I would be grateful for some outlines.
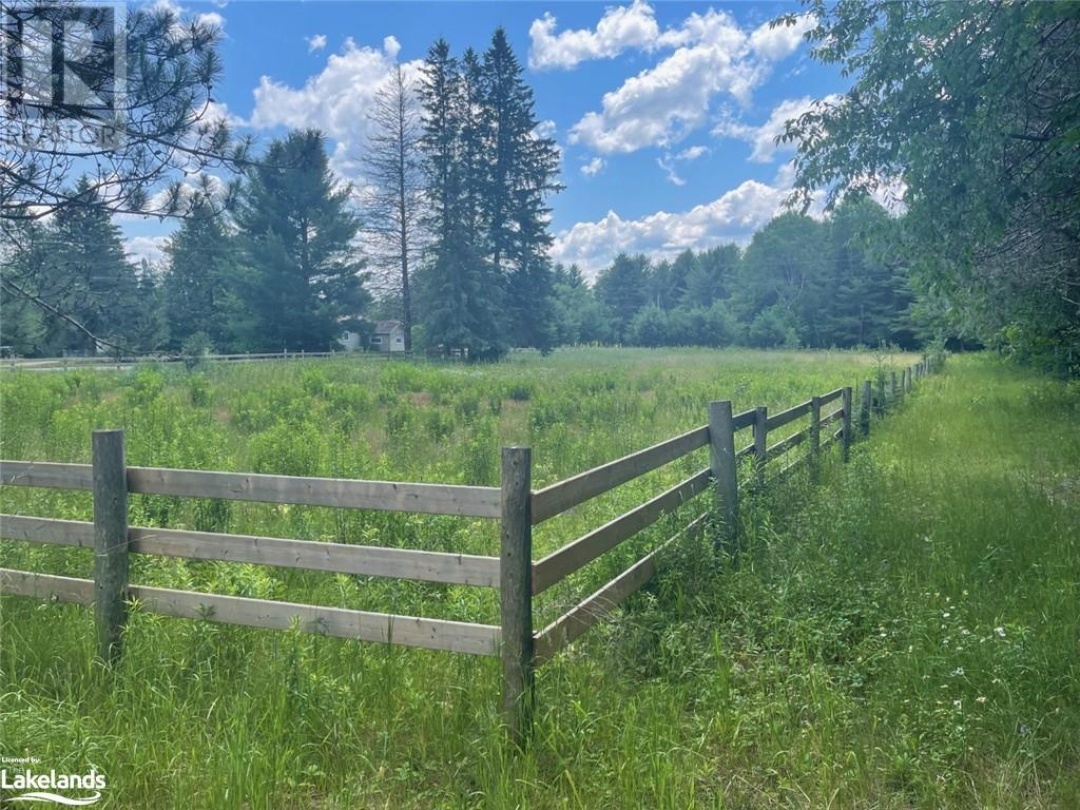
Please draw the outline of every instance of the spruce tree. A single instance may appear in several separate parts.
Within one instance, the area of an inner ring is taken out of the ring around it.
[[[352,189],[336,181],[329,167],[322,133],[312,130],[291,133],[283,140],[274,140],[263,160],[251,171],[238,203],[237,221],[243,240],[246,267],[242,286],[244,300],[252,316],[246,341],[251,349],[324,351],[332,348],[340,332],[359,317],[371,299],[363,286],[362,265],[352,244],[361,224],[348,205]]]
[[[559,157],[553,140],[536,136],[537,121],[532,90],[522,79],[523,69],[512,51],[503,28],[498,28],[483,58],[483,98],[482,109],[490,144],[485,200],[492,264],[507,277],[507,310],[514,328],[512,339],[516,345],[551,350],[555,341],[554,279],[548,253],[552,240],[548,229],[550,209],[546,207],[546,196],[563,188],[556,181]]]
[[[77,204],[60,209],[46,230],[42,246],[48,253],[37,281],[37,296],[46,306],[44,342],[51,354],[69,351],[91,354],[106,350],[123,351],[132,349],[130,326],[139,307],[137,278],[134,267],[126,261],[119,230],[112,222],[108,211],[88,179],[83,176],[70,194]]]
[[[430,347],[441,347],[443,351],[465,350],[471,359],[495,359],[507,351],[502,282],[484,250],[485,225],[480,202],[486,189],[483,167],[485,154],[483,132],[472,123],[478,100],[475,66],[466,74],[451,53],[447,41],[440,39],[429,49],[419,93],[424,110],[423,152],[430,207],[427,226],[432,238],[424,268],[418,277],[426,343]]]
[[[238,241],[227,232],[224,221],[205,198],[195,200],[181,227],[173,236],[166,249],[169,262],[164,278],[162,293],[169,336],[168,345],[173,350],[180,349],[191,336],[200,332],[205,334],[214,348],[219,351],[228,351],[234,348],[235,334],[242,320],[241,310],[237,295],[237,261]]]

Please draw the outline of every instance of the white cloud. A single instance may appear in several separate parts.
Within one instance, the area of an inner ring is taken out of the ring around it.
[[[547,139],[554,138],[557,132],[557,124],[552,120],[549,119],[539,122],[534,129],[533,134],[538,138]]]
[[[657,159],[657,163],[660,168],[664,170],[667,180],[674,185],[680,187],[686,185],[686,180],[678,175],[673,164],[675,159],[669,155],[666,155]]]
[[[811,14],[796,15],[792,24],[773,27],[768,23],[759,26],[750,36],[750,42],[753,49],[757,54],[772,61],[779,61],[794,53],[803,42],[805,34],[816,26],[818,20]]]
[[[768,119],[760,126],[747,125],[729,116],[714,127],[711,134],[721,137],[729,137],[746,141],[754,147],[749,160],[761,163],[771,162],[777,151],[793,151],[795,144],[777,144],[776,139],[784,133],[786,123],[801,116],[812,109],[817,100],[806,97],[782,101],[772,110]],[[820,100],[826,104],[836,103],[841,98],[837,95],[832,94]]]
[[[661,211],[636,219],[624,219],[612,210],[597,222],[581,222],[557,235],[552,248],[552,259],[567,264],[576,263],[592,279],[621,252],[641,252],[659,257],[671,257],[686,249],[702,250],[726,242],[748,243],[754,232],[784,210],[783,205],[789,193],[794,175],[790,164],[784,164],[771,185],[750,179],[712,201],[682,212]],[[811,213],[820,217],[820,205]]]
[[[151,265],[157,265],[163,263],[165,259],[164,247],[168,244],[170,237],[166,236],[136,236],[128,239],[124,242],[124,251],[127,259],[131,264],[139,265],[144,259]]]
[[[382,49],[358,45],[351,37],[346,40],[340,52],[330,55],[322,71],[308,79],[302,87],[292,87],[264,75],[254,92],[255,106],[248,125],[262,130],[277,127],[298,128],[318,128],[336,143],[330,162],[334,169],[349,179],[361,182],[359,160],[371,124],[368,117],[376,95],[395,69],[400,46],[396,38],[389,36],[383,40]],[[417,80],[421,60],[401,64],[407,80]]]
[[[686,148],[675,156],[676,159],[682,161],[692,161],[697,159],[708,153],[709,149],[707,147],[700,145],[697,145]]]
[[[631,6],[607,8],[594,31],[579,29],[553,34],[558,20],[548,12],[542,18],[534,20],[530,27],[531,46],[529,56],[529,66],[534,69],[562,68],[569,69],[588,59],[612,58],[631,48],[650,49],[655,44],[660,32],[651,7],[642,0],[634,0]]]
[[[753,30],[744,30],[729,13],[711,9],[689,15],[680,25],[660,33],[650,40],[643,36],[632,45],[646,51],[662,48],[674,48],[673,52],[653,66],[626,80],[619,88],[603,95],[600,110],[587,113],[570,129],[570,142],[583,144],[603,154],[628,153],[650,146],[670,147],[706,122],[714,98],[728,96],[747,107],[755,90],[770,76],[773,63],[793,53],[812,19],[804,14],[794,26],[771,29],[766,25]],[[581,43],[594,43],[600,35],[600,24],[591,38],[578,31],[552,36],[554,19],[542,19],[544,43],[559,42],[563,35],[570,37],[561,51],[546,44],[541,52],[550,64],[574,64],[591,54],[607,56],[608,50]],[[638,2],[622,12],[642,14],[649,7]],[[629,37],[621,45],[630,48]],[[604,20],[615,14],[609,10]]]
[[[327,35],[319,34],[304,38],[308,45],[308,50],[312,53],[323,50],[327,44]]]
[[[580,171],[583,175],[591,177],[596,175],[605,167],[605,162],[603,158],[595,157],[581,167]]]

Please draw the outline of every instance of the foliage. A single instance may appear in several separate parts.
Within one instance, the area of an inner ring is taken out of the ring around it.
[[[182,348],[192,336],[201,333],[207,341],[221,347],[230,347],[235,343],[244,317],[239,295],[239,257],[237,240],[227,229],[225,223],[205,197],[199,195],[178,231],[173,235],[165,249],[168,260],[163,282],[164,312],[169,331],[168,348]]]
[[[1080,186],[1074,181],[1079,171],[1080,55],[1075,48],[1080,18],[1073,3],[990,2],[982,4],[861,2],[826,3],[815,0],[808,3],[819,25],[809,33],[818,60],[837,65],[854,78],[853,88],[836,103],[824,103],[788,126],[785,138],[799,144],[797,192],[805,204],[816,189],[828,183],[832,202],[850,193],[861,194],[900,180],[907,215],[904,219],[905,251],[912,259],[919,288],[949,316],[945,326],[1066,371],[1080,352]]]
[[[757,232],[744,252],[731,243],[700,252],[685,251],[670,262],[622,254],[600,273],[592,290],[582,283],[577,269],[556,268],[559,335],[561,342],[613,342],[645,346],[712,346],[743,345],[757,348],[806,346],[819,348],[869,346],[885,341],[913,349],[925,336],[913,318],[906,263],[899,259],[901,223],[869,199],[853,199],[837,207],[830,218],[822,222],[792,212],[776,218]]]
[[[819,488],[799,477],[744,505],[744,541],[735,555],[713,549],[711,534],[678,542],[649,587],[540,670],[536,735],[525,751],[509,751],[497,716],[499,661],[132,613],[121,666],[106,677],[93,662],[93,613],[85,608],[8,596],[2,602],[0,747],[5,755],[98,766],[108,779],[107,798],[120,806],[391,807],[765,807],[826,806],[1051,808],[1076,806],[1080,692],[1076,676],[1078,495],[1080,389],[1003,368],[989,358],[955,358],[943,379],[931,378],[842,465],[823,464]],[[532,441],[540,486],[703,422],[702,403],[718,396],[778,408],[868,373],[874,359],[849,353],[581,350],[511,355],[509,362],[477,368],[341,361],[211,367],[198,374],[158,367],[127,373],[1,375],[4,457],[87,460],[91,426],[124,424],[132,464],[234,469],[297,470],[319,474],[434,480],[489,481],[500,442]],[[492,589],[422,586],[410,590],[376,579],[134,555],[132,581],[175,588],[498,622],[497,597]],[[498,549],[498,537],[477,521],[357,513],[137,496],[132,499],[133,523],[482,553]],[[655,479],[611,503],[537,527],[538,554],[667,488]],[[88,550],[3,543],[0,564],[86,576],[94,564]],[[4,511],[86,519],[88,495],[3,488]],[[615,572],[602,569],[539,606],[542,625]],[[409,428],[394,437],[380,427],[392,413]],[[678,476],[707,465],[707,452]],[[671,536],[668,524],[649,543]]]
[[[224,32],[207,14],[183,20],[174,5],[137,6],[115,17],[109,7],[82,7],[65,1],[49,5],[29,5],[4,8],[13,44],[19,34],[28,37],[22,51],[26,76],[51,76],[55,66],[34,63],[42,57],[28,33],[37,25],[63,26],[72,60],[67,69],[77,72],[78,81],[65,84],[68,93],[83,84],[94,97],[93,104],[77,94],[60,98],[28,81],[21,94],[5,96],[5,126],[13,135],[0,143],[0,227],[25,219],[38,220],[71,207],[85,205],[87,192],[92,192],[94,206],[108,211],[172,215],[184,213],[189,200],[176,182],[153,200],[147,193],[181,171],[187,177],[221,165],[235,165],[244,159],[247,144],[233,140],[227,121],[212,106],[212,88],[223,72],[218,51]],[[84,186],[72,188],[73,175],[91,171]],[[122,82],[114,75],[118,66],[125,71]],[[124,55],[121,62],[112,59],[114,52]]]
[[[243,297],[252,317],[246,342],[250,349],[326,351],[333,346],[344,325],[360,317],[370,298],[363,286],[362,263],[356,256],[353,241],[359,229],[359,221],[349,208],[350,187],[337,183],[329,168],[323,136],[317,131],[292,132],[283,140],[274,140],[262,161],[250,172],[235,215],[245,251]]]
[[[68,193],[77,203],[61,209],[48,224],[25,224],[18,229],[17,240],[2,251],[11,257],[4,267],[5,289],[11,291],[5,297],[14,304],[14,327],[21,332],[11,339],[34,353],[59,355],[67,351],[92,354],[110,349],[132,350],[138,348],[136,316],[141,303],[136,269],[125,260],[119,229],[111,223],[108,211],[86,176]],[[22,301],[30,302],[38,311],[38,315],[30,315]]]
[[[549,246],[547,196],[561,188],[555,180],[559,156],[552,140],[538,136],[532,91],[522,79],[523,71],[500,27],[482,58],[469,48],[460,60],[453,57],[445,39],[432,45],[424,65],[420,95],[424,108],[424,132],[421,142],[432,210],[428,222],[433,240],[427,265],[419,275],[426,341],[445,350],[466,349],[473,360],[498,358],[511,346],[534,347],[548,352],[555,344],[553,277],[547,253]]]

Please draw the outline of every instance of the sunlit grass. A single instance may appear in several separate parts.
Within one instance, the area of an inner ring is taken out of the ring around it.
[[[714,553],[710,537],[677,547],[657,581],[540,672],[535,740],[523,754],[510,753],[498,723],[498,661],[133,614],[120,667],[110,674],[93,663],[93,619],[85,608],[6,597],[3,609],[0,751],[80,768],[93,762],[110,778],[101,807],[351,808],[362,807],[1070,807],[1079,804],[1080,680],[1075,648],[1080,632],[1080,430],[1080,391],[975,360],[955,359],[855,449],[851,465],[826,464],[818,487],[801,475],[744,508],[744,540],[736,558]],[[552,481],[702,423],[707,399],[733,398],[738,409],[765,402],[776,409],[866,377],[878,361],[842,354],[582,351],[485,368],[404,367],[337,365],[207,369],[204,405],[189,376],[164,370],[160,389],[133,376],[4,377],[4,456],[86,461],[91,427],[127,426],[133,463],[250,470],[259,438],[279,424],[312,424],[325,437],[310,460],[314,473],[452,481],[453,467],[473,460],[478,479],[501,442],[532,442]],[[188,587],[351,605],[383,600],[383,609],[422,606],[434,615],[474,620],[493,608],[472,589],[413,588],[352,577],[298,576],[268,569],[146,559],[134,579]],[[324,539],[489,548],[493,539],[471,521],[439,520],[432,526],[378,516],[233,505],[224,513],[161,499],[133,507],[138,518]],[[3,565],[86,575],[87,553],[3,543]],[[443,440],[378,432],[399,406],[409,424],[425,425],[435,400],[454,417]],[[88,502],[5,490],[4,509],[86,517]],[[534,419],[534,413],[562,404],[580,421]],[[283,439],[266,464],[293,464],[295,447]],[[630,494],[643,500],[667,484],[657,479]],[[591,522],[628,504],[615,500],[586,516]],[[477,420],[485,453],[467,450]],[[355,411],[330,403],[346,387]]]

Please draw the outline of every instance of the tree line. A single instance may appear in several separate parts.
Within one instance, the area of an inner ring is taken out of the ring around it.
[[[14,274],[39,301],[6,297],[3,342],[22,355],[104,351],[330,351],[345,331],[366,333],[376,317],[403,321],[407,347],[465,351],[473,359],[496,359],[512,347],[552,348],[568,344],[826,346],[913,344],[903,267],[872,246],[888,239],[893,223],[881,208],[868,201],[846,203],[828,223],[793,214],[779,218],[760,231],[744,251],[731,244],[654,263],[644,256],[621,255],[589,285],[578,268],[551,265],[548,198],[560,190],[555,142],[538,134],[532,92],[523,79],[523,70],[500,28],[482,55],[470,48],[457,58],[444,39],[431,46],[417,82],[398,68],[375,98],[364,155],[366,193],[360,197],[332,171],[324,137],[317,130],[296,131],[270,143],[261,159],[247,167],[224,212],[211,184],[189,193],[180,227],[167,243],[163,268],[134,267],[125,260],[120,233],[99,190],[84,177],[49,220],[18,222]]]
[[[795,202],[809,205],[824,189],[832,216],[823,222],[788,214],[763,229],[745,249],[723,246],[661,262],[622,255],[589,286],[577,269],[551,265],[548,200],[559,190],[556,146],[538,133],[531,91],[503,32],[496,32],[487,50],[455,56],[443,40],[431,47],[419,79],[398,72],[376,99],[372,136],[361,158],[370,192],[358,209],[353,191],[331,174],[321,134],[297,131],[272,144],[260,160],[211,113],[213,85],[220,80],[220,32],[204,22],[181,27],[175,10],[159,5],[126,15],[130,67],[125,94],[103,131],[123,134],[107,144],[54,137],[69,110],[37,106],[21,121],[19,97],[4,95],[22,137],[0,143],[0,267],[1,341],[26,354],[117,347],[178,350],[188,340],[224,349],[326,348],[361,316],[401,319],[422,346],[467,349],[473,358],[497,358],[511,346],[551,347],[572,342],[848,345],[958,337],[1054,370],[1080,374],[1080,125],[1079,15],[1073,3],[839,4],[802,0],[819,24],[808,34],[816,60],[837,66],[853,79],[851,90],[789,123],[784,138],[797,146]],[[182,217],[161,273],[126,265],[112,213]],[[907,213],[896,220],[885,217],[865,200],[886,183],[894,185]],[[193,192],[169,178],[210,170],[228,175]],[[107,98],[111,83],[91,72],[81,77]],[[69,13],[29,7],[22,14]]]

